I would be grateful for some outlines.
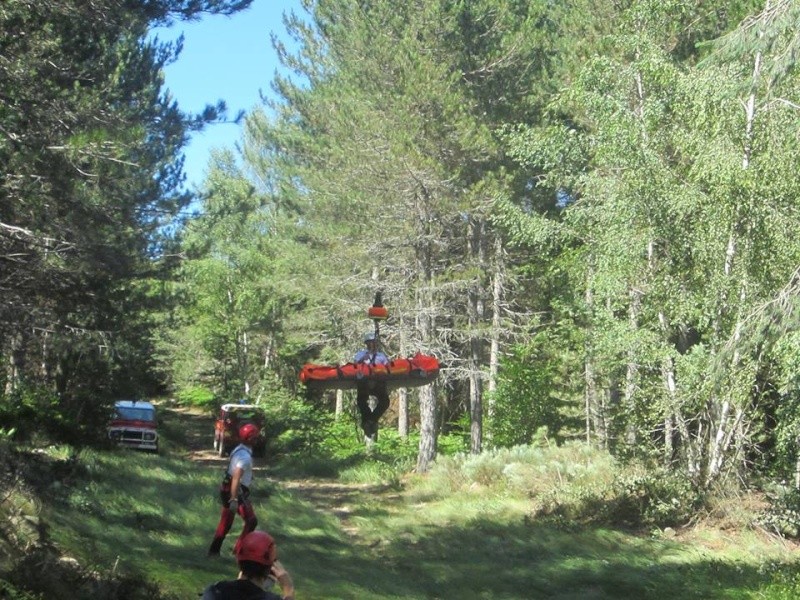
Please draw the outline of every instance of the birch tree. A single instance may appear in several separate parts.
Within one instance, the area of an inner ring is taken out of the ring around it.
[[[747,433],[758,412],[759,398],[752,391],[758,358],[732,354],[725,363],[720,352],[728,340],[741,338],[741,315],[775,289],[771,277],[781,271],[788,277],[797,247],[784,237],[787,224],[795,221],[789,173],[794,139],[785,134],[796,115],[779,102],[759,120],[751,121],[752,85],[740,105],[735,91],[744,72],[741,61],[734,66],[696,68],[680,64],[661,43],[663,16],[675,7],[640,3],[625,16],[631,30],[612,40],[620,54],[595,58],[557,104],[559,113],[580,115],[577,125],[557,126],[540,136],[524,154],[549,167],[551,188],[567,188],[576,200],[564,211],[565,227],[585,248],[586,257],[591,257],[588,310],[591,317],[593,369],[590,379],[606,389],[606,416],[614,418],[614,437],[638,431],[642,438],[658,441],[656,450],[668,463],[677,448],[687,474],[704,485],[719,477],[735,450],[748,447]],[[764,256],[772,256],[768,278],[758,265]],[[558,156],[575,158],[558,162]],[[615,406],[617,396],[626,401]]]

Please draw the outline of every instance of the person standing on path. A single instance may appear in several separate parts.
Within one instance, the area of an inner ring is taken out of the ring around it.
[[[250,494],[250,487],[253,477],[253,460],[252,456],[253,446],[260,434],[260,430],[256,425],[249,423],[240,427],[239,434],[240,444],[231,452],[228,466],[220,488],[220,498],[222,505],[221,513],[214,537],[208,550],[208,556],[219,556],[222,544],[231,527],[237,513],[241,516],[244,522],[242,531],[234,548],[234,553],[244,537],[256,528],[258,521],[249,498]]]
[[[264,531],[253,531],[242,538],[236,549],[236,558],[240,571],[237,580],[222,581],[209,585],[203,592],[201,600],[294,600],[294,585],[290,575],[277,558],[277,550],[273,538]],[[281,589],[282,595],[277,594],[268,589],[276,581]]]

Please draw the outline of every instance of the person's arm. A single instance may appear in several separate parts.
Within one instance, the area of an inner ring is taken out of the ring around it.
[[[231,489],[230,487],[231,500],[234,501],[234,500],[238,503],[239,491],[241,479],[244,472],[243,467],[238,466],[233,469],[231,480]]]
[[[281,587],[283,599],[286,600],[294,600],[295,592],[292,578],[280,561],[276,560],[272,567],[271,574]]]

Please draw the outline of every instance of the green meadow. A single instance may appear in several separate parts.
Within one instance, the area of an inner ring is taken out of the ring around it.
[[[558,495],[584,498],[586,490],[602,484],[614,466],[584,447],[526,449],[482,458],[457,457],[442,459],[425,478],[405,474],[383,461],[379,443],[377,451],[340,470],[336,477],[311,477],[280,464],[259,463],[252,494],[260,523],[278,542],[280,556],[295,579],[298,600],[331,599],[552,599],[795,598],[800,588],[794,545],[760,529],[736,523],[731,509],[726,520],[708,515],[683,528],[642,530],[598,525],[563,511],[542,510]],[[204,555],[218,518],[216,490],[224,462],[208,453],[188,452],[202,445],[211,419],[166,411],[163,431],[167,439],[161,455],[122,451],[81,450],[77,458],[80,467],[67,483],[54,482],[41,507],[52,539],[60,551],[96,573],[153,583],[153,598],[194,598],[210,582],[235,576],[237,569],[230,550],[242,524],[237,520],[218,560]],[[65,456],[68,449],[50,449],[52,460]]]

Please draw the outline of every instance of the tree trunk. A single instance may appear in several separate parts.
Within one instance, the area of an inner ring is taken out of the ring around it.
[[[497,376],[499,367],[500,339],[502,323],[502,308],[504,281],[505,262],[503,244],[501,238],[498,234],[495,238],[493,285],[492,284],[492,321],[489,364],[488,391],[493,395],[497,386]],[[494,406],[494,401],[490,399],[489,408],[489,416],[493,416]]]
[[[636,393],[638,387],[639,371],[636,353],[633,349],[629,349],[626,369],[625,386],[623,398],[623,404],[626,415],[624,442],[629,449],[635,449],[637,441],[637,429],[633,418],[636,413],[635,409]],[[630,298],[629,313],[629,325],[633,333],[638,329],[639,317],[641,306],[642,292],[636,288],[629,291]]]
[[[417,198],[419,237],[415,248],[416,270],[418,281],[416,292],[416,326],[420,339],[429,347],[433,346],[435,308],[433,304],[432,291],[434,285],[432,265],[433,257],[431,219],[427,205],[428,197],[427,191],[423,188]],[[436,455],[437,447],[436,399],[435,383],[419,388],[420,416],[420,438],[416,470],[420,473],[427,472]]]
[[[5,395],[13,393],[18,387],[21,381],[24,363],[24,357],[22,335],[17,332],[10,337],[10,343],[8,348],[6,374]]]
[[[721,404],[716,407],[719,417],[709,451],[708,482],[720,477],[734,431],[730,419],[735,390],[730,389]],[[745,104],[745,115],[744,150],[742,158],[742,170],[749,170],[752,150],[753,126],[756,114],[756,88],[762,66],[762,55],[759,50],[755,55],[751,91]],[[725,253],[723,272],[726,278],[733,278],[734,263],[738,253],[738,238],[741,218],[739,205],[737,206],[731,226]],[[730,372],[735,373],[739,367],[740,361],[739,345],[742,329],[742,318],[739,316],[734,327],[733,342],[734,351],[730,366]],[[746,297],[746,284],[743,280],[739,285],[739,310],[740,316]],[[739,422],[744,416],[739,406],[735,421]],[[764,13],[770,13],[770,0],[767,0]],[[764,37],[763,28],[758,37]]]
[[[471,371],[469,378],[470,400],[470,452],[473,454],[479,454],[482,449],[482,384],[480,374],[475,371]]]
[[[435,384],[419,387],[420,414],[420,438],[418,456],[416,467],[417,473],[424,473],[428,471],[436,455],[437,450],[436,415]]]
[[[408,402],[408,388],[400,388],[398,391],[398,433],[400,437],[404,439],[408,437],[409,425]]]
[[[586,435],[587,442],[591,442],[593,438],[600,447],[606,448],[608,443],[608,433],[606,421],[606,410],[605,395],[598,390],[594,362],[592,343],[587,339],[585,346],[584,366]],[[594,296],[591,284],[591,270],[588,275],[585,293],[585,302],[590,315],[594,310]]]
[[[340,389],[337,389],[335,395],[335,418],[338,420],[342,415],[344,411],[344,391]]]
[[[470,453],[479,454],[482,448],[483,420],[483,411],[482,396],[483,390],[481,370],[483,360],[482,356],[483,336],[481,332],[481,325],[484,316],[483,289],[483,274],[486,270],[485,251],[485,222],[482,218],[476,219],[472,218],[470,222],[470,252],[478,267],[478,274],[468,294],[468,302],[469,368],[469,403],[470,425]]]
[[[588,340],[585,345],[584,368],[584,389],[585,411],[585,434],[587,443],[591,443],[592,439],[593,423],[593,417],[597,400],[597,392],[596,388],[592,350]],[[585,293],[585,300],[587,311],[591,314],[594,302],[593,292],[591,286],[591,277],[587,277],[587,283]]]

